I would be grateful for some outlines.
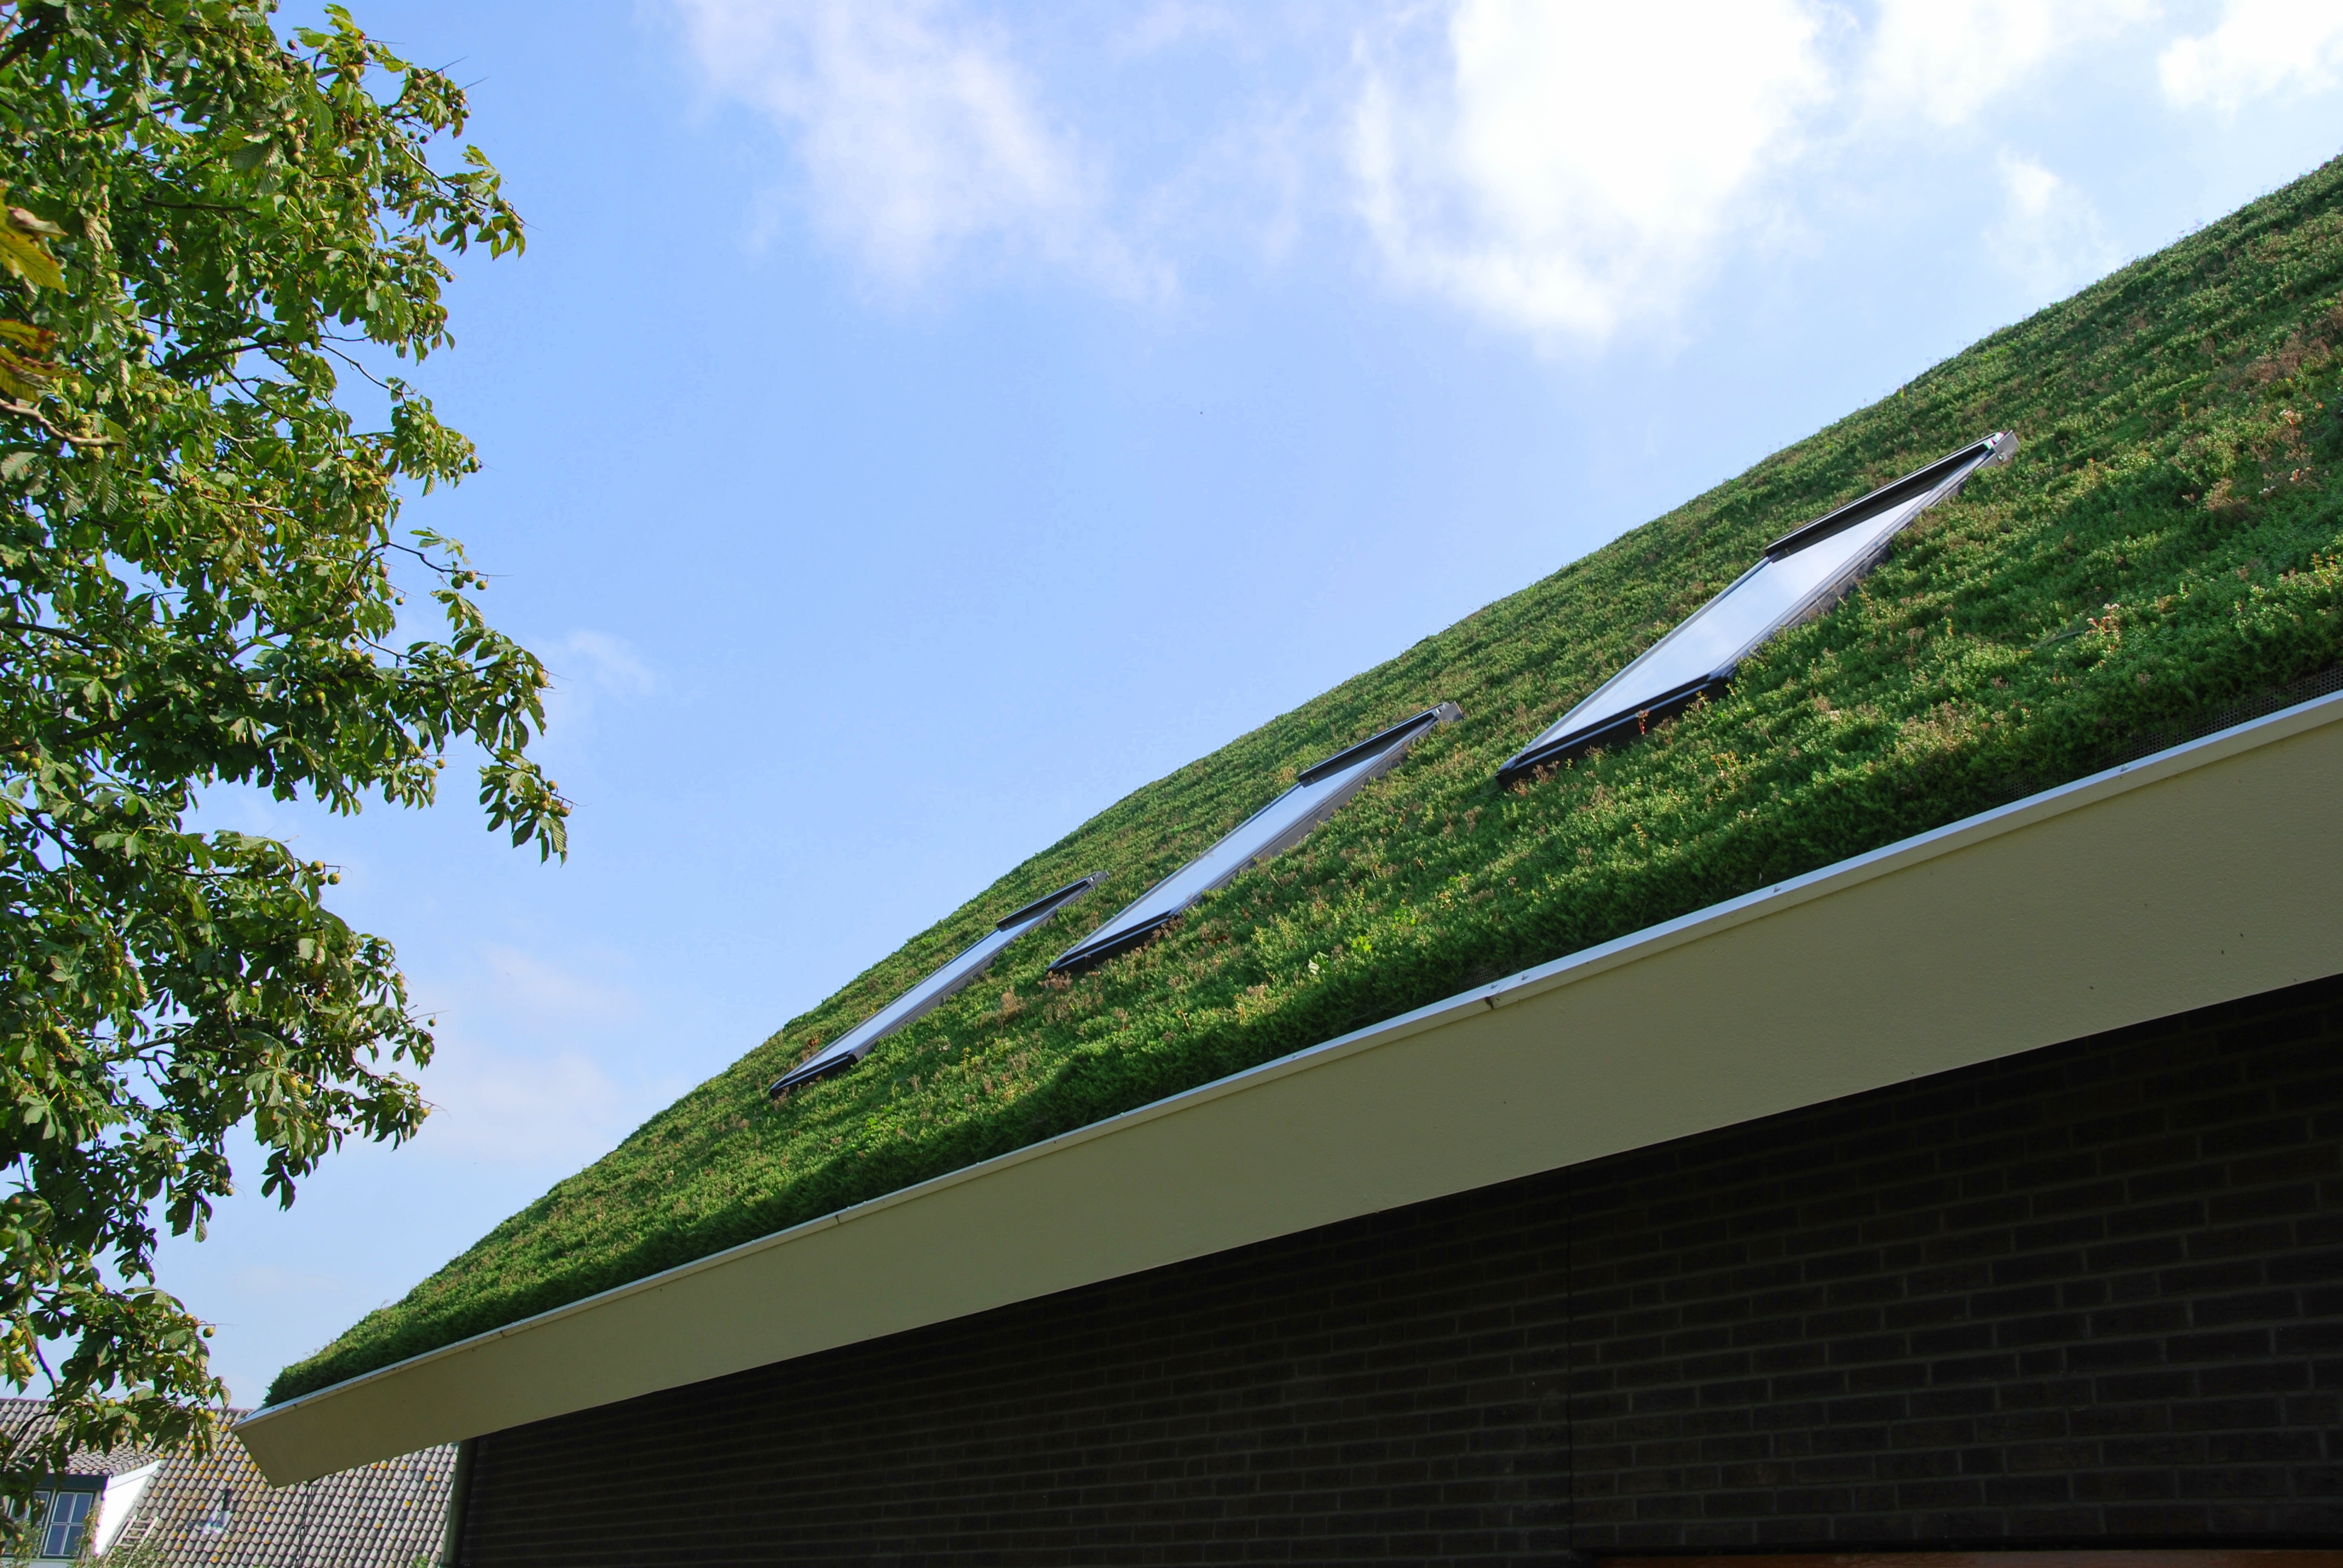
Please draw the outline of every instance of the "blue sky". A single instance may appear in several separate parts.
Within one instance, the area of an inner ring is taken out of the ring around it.
[[[345,1151],[282,1213],[253,1193],[225,1206],[207,1241],[166,1248],[164,1282],[219,1327],[215,1358],[239,1402],[835,987],[1109,802],[1879,396],[1967,343],[2317,165],[2343,140],[2343,6],[2275,0],[1743,0],[1663,8],[1507,0],[1019,7],[914,0],[646,0],[631,4],[356,0],[360,25],[472,85],[474,126],[531,226],[525,257],[463,260],[452,297],[458,346],[417,377],[483,450],[485,472],[407,515],[463,539],[496,579],[487,603],[560,678],[546,755],[577,807],[569,863],[542,867],[483,832],[461,787],[437,812],[338,819],[224,790],[206,811],[344,866],[338,909],[396,942],[443,1044],[424,1082],[438,1111],[411,1146]]]

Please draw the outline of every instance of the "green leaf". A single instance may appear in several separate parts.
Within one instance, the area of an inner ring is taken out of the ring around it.
[[[154,1281],[162,1231],[200,1233],[236,1176],[228,1151],[257,1139],[263,1190],[285,1202],[341,1142],[411,1137],[427,1109],[396,1064],[430,1060],[431,1030],[411,1014],[393,944],[349,927],[320,901],[331,876],[263,837],[189,830],[197,789],[230,780],[351,810],[368,799],[429,804],[433,755],[474,738],[502,769],[483,793],[483,819],[558,854],[568,806],[525,755],[542,719],[541,666],[469,605],[477,582],[447,540],[394,548],[399,505],[410,481],[458,481],[477,464],[469,445],[403,391],[387,429],[368,430],[338,404],[329,335],[354,328],[387,353],[415,361],[447,344],[447,256],[478,241],[501,252],[520,220],[458,146],[464,95],[442,75],[402,64],[337,9],[295,49],[271,32],[270,9],[235,0],[177,0],[158,5],[21,7],[13,41],[41,40],[0,68],[0,107],[17,198],[0,186],[0,280],[15,318],[0,327],[0,1142],[19,1152],[0,1193],[0,1374],[25,1388],[52,1346],[54,1442],[0,1451],[0,1497],[18,1498],[72,1449],[210,1441],[223,1396],[206,1364],[203,1326]],[[466,602],[445,633],[397,660],[375,657],[400,599],[393,569]]]
[[[40,286],[61,290],[65,286],[63,274],[55,261],[35,237],[16,231],[13,226],[0,223],[0,265],[11,274]]]

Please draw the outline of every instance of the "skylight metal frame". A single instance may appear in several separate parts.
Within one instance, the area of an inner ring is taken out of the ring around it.
[[[1082,970],[1145,942],[1204,897],[1226,885],[1244,870],[1275,858],[1300,842],[1367,784],[1396,768],[1414,743],[1436,728],[1464,717],[1456,703],[1445,701],[1337,752],[1300,771],[1293,785],[1196,857],[1153,885],[1051,963],[1051,973]]]
[[[1101,879],[1093,872],[1002,917],[990,932],[942,965],[864,1021],[769,1084],[767,1093],[771,1097],[851,1066],[886,1038],[942,1005],[986,972],[1001,951],[1024,934],[1046,923],[1062,908],[1090,891]]]
[[[1977,470],[2008,462],[2017,448],[2017,437],[2005,430],[1959,449],[1778,538],[1753,566],[1583,699],[1501,767],[1496,779],[1503,788],[1596,749],[1631,740],[1654,724],[1725,689],[1741,662],[1768,639],[1831,608],[1885,557],[1895,536],[1923,512],[1956,494]],[[1713,626],[1768,572],[1851,532],[1868,528],[1868,534],[1807,587],[1794,591],[1780,609],[1760,620],[1752,633],[1733,638],[1724,656],[1697,659],[1686,669],[1684,656],[1703,629]]]

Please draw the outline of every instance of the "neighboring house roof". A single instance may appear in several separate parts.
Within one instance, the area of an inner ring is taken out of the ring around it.
[[[129,1473],[152,1462],[160,1456],[156,1451],[140,1448],[128,1448],[109,1452],[75,1451],[65,1473],[71,1475],[109,1477]],[[35,1398],[0,1397],[0,1441],[13,1442],[18,1439],[44,1435],[54,1427],[46,1401]]]
[[[203,1457],[129,1449],[74,1454],[66,1476],[106,1478],[108,1484],[91,1523],[93,1540],[121,1568],[413,1568],[439,1562],[457,1457],[451,1445],[370,1461],[337,1473],[284,1487],[272,1486],[239,1443],[227,1440]],[[18,1432],[49,1425],[46,1401],[0,1398],[0,1431]],[[231,1421],[250,1412],[232,1410]]]
[[[2331,803],[2343,767],[2343,695],[2328,695],[1501,980],[1116,1118],[253,1415],[236,1432],[270,1475],[293,1480],[406,1448],[493,1432],[1887,1085],[2343,971],[2343,839]]]
[[[116,1553],[134,1553],[139,1568],[407,1568],[438,1562],[457,1453],[453,1446],[437,1446],[365,1463],[294,1486],[272,1487],[240,1444],[225,1441],[203,1459],[169,1458],[117,1538]]]

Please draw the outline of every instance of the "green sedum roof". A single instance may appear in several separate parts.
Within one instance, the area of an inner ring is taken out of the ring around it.
[[[2127,746],[2334,662],[2343,644],[2343,159],[1919,376],[1904,389],[1120,802],[1025,863],[503,1224],[408,1293],[278,1376],[268,1400],[279,1402],[1163,1097],[1454,992],[2093,771]],[[1492,777],[1507,755],[1744,569],[1771,539],[1828,508],[1998,427],[2020,433],[2020,454],[1916,523],[1850,600],[1753,656],[1727,697],[1538,782],[1500,792]],[[1466,711],[1297,849],[1208,899],[1165,938],[1062,984],[1044,973],[1064,944],[1222,834],[1325,752],[1444,699]],[[768,1103],[764,1085],[976,938],[999,914],[1094,869],[1108,880],[1068,917],[1016,944],[978,986],[879,1046],[859,1068]]]

